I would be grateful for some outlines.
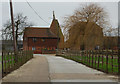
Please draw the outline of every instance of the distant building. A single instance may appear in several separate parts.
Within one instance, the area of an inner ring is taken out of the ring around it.
[[[0,40],[0,44],[1,44],[3,52],[4,51],[14,51],[14,49],[13,40]],[[21,40],[19,40],[17,44],[18,51],[19,49],[20,51],[23,47],[23,41]]]
[[[84,22],[80,22],[76,24],[72,27],[75,29],[80,29],[79,31],[75,31],[75,32],[79,32],[79,36],[78,34],[77,37],[74,41],[72,38],[69,38],[65,43],[65,48],[67,48],[75,50],[91,50],[106,49],[117,49],[118,41],[118,37],[116,36],[104,36],[103,33],[103,28],[102,28],[98,25],[92,22],[88,23]],[[73,35],[69,35],[69,37],[73,37]]]
[[[23,39],[23,49],[26,50],[33,50],[35,54],[36,53],[55,53],[55,50],[59,48],[63,48],[65,46],[61,44],[64,44],[64,38],[62,33],[57,19],[55,19],[55,16],[53,12],[53,18],[50,28],[33,27],[29,27],[25,28]],[[48,52],[45,52],[46,51]]]
[[[75,29],[79,29],[80,30],[74,32],[79,32],[79,35],[76,36],[78,37],[74,40],[71,38],[75,36],[73,35],[69,35],[69,37],[72,37],[68,39],[65,44],[66,46],[65,47],[70,49],[74,49],[77,50],[75,49],[80,50],[94,50],[98,45],[100,50],[103,46],[103,29],[97,25],[91,22],[89,23],[84,22],[80,22],[76,24],[72,27]]]
[[[106,49],[118,49],[118,36],[104,36],[104,43],[103,48]]]

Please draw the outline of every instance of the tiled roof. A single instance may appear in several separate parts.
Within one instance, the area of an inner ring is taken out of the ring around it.
[[[50,29],[55,35],[59,35],[57,34],[58,32],[58,27],[59,23],[58,23],[57,19],[53,19],[51,25],[50,24]]]
[[[36,27],[29,27],[25,28],[24,36],[25,35],[27,37],[48,37],[57,38],[57,37],[54,33],[50,31],[50,28],[46,28]]]

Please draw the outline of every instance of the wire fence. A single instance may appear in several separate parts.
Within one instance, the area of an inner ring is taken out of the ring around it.
[[[6,51],[3,51],[2,54],[2,77],[6,76],[8,74],[14,70],[16,70],[17,69],[25,63],[32,58],[33,58],[33,51],[19,51],[15,53],[13,52],[8,51],[10,52]]]
[[[62,50],[58,50],[56,54],[58,55],[56,56],[61,56],[66,58],[69,59],[70,59],[83,64],[87,66],[98,70],[103,72],[111,74],[115,74],[117,75],[119,71],[118,64],[118,50],[86,50],[82,51],[72,50],[66,50],[68,51]]]

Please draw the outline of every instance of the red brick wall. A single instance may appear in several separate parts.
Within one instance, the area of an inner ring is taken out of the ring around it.
[[[23,50],[28,50],[28,45],[27,47],[28,39],[28,38],[24,36],[23,37]]]
[[[44,42],[42,39],[43,38],[37,38],[36,42],[33,41],[33,38],[29,38],[25,41],[29,41],[26,43],[27,42],[23,42],[24,44],[24,49],[27,48],[28,45],[28,49],[31,50],[32,50],[32,47],[35,47],[36,48],[35,52],[39,53],[43,52],[40,50],[47,48],[45,49],[53,50],[51,49],[56,49],[57,47],[57,39],[50,38],[52,39],[48,38],[44,38]]]

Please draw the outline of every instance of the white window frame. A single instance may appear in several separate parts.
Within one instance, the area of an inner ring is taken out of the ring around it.
[[[36,48],[34,47],[32,47],[32,50],[36,50]]]

